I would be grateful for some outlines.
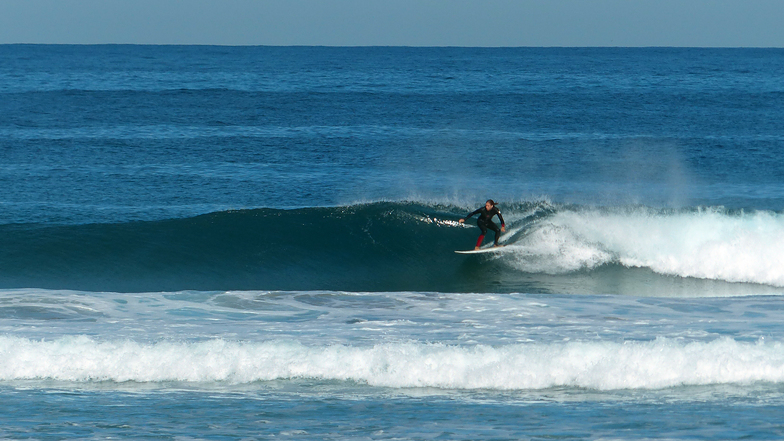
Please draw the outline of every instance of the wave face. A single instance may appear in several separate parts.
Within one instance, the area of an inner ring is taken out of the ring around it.
[[[684,288],[714,292],[726,288],[731,296],[739,293],[738,287],[725,282],[756,284],[761,291],[784,287],[784,216],[769,211],[735,212],[717,208],[659,210],[643,207],[603,208],[553,205],[543,201],[503,205],[508,231],[501,241],[507,246],[498,253],[465,257],[452,251],[471,248],[479,231],[475,226],[456,223],[467,209],[449,205],[383,202],[339,207],[284,210],[264,209],[218,212],[190,218],[160,221],[77,225],[7,225],[0,227],[0,288],[38,287],[43,288],[139,292],[146,291],[253,289],[294,290],[508,292],[617,293],[644,294],[645,288],[665,292]]]
[[[218,212],[191,218],[160,221],[56,226],[4,226],[0,243],[0,284],[6,287],[31,287],[126,291],[253,289],[313,289],[390,290],[422,287],[436,289],[448,278],[453,277],[459,262],[452,251],[466,246],[471,240],[463,228],[455,228],[458,215],[423,205],[378,203],[335,208],[313,208],[289,210],[264,209]],[[450,215],[453,222],[435,222],[435,217]]]
[[[163,382],[227,382],[233,384],[275,380],[306,379],[353,381],[376,386],[396,388],[429,387],[455,389],[517,390],[574,387],[602,390],[627,389],[654,389],[679,386],[762,382],[781,383],[784,379],[784,347],[779,343],[745,343],[726,338],[705,342],[685,343],[663,338],[645,342],[581,342],[462,347],[439,344],[409,343],[390,343],[367,347],[341,345],[307,346],[294,342],[266,342],[246,343],[215,340],[193,343],[162,342],[146,344],[130,341],[100,342],[84,336],[60,338],[53,341],[38,341],[0,335],[0,377],[3,381],[41,379],[68,381]]]

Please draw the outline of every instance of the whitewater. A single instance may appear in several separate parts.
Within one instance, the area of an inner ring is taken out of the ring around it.
[[[289,343],[235,343],[218,340],[198,344],[166,343],[143,345],[133,342],[97,342],[85,337],[48,342],[0,338],[0,350],[5,356],[0,366],[0,378],[5,381],[45,379],[76,382],[99,381],[154,383],[177,382],[204,383],[222,382],[234,384],[262,381],[301,379],[352,381],[378,387],[507,390],[533,390],[560,387],[570,387],[600,390],[625,389],[657,389],[678,386],[765,382],[780,383],[784,380],[784,345],[742,344],[728,338],[705,344],[698,343],[680,344],[659,340],[652,343],[570,343],[555,345],[520,345],[496,348],[483,346],[464,348],[439,345],[391,344],[362,348],[342,346],[310,347]]]
[[[5,291],[1,297],[6,335],[0,338],[0,378],[5,381],[36,380],[164,384],[182,382],[205,386],[216,384],[236,385],[291,379],[333,380],[389,388],[435,388],[465,390],[537,390],[560,387],[597,390],[669,388],[687,386],[784,382],[784,333],[777,326],[784,314],[779,297],[702,301],[586,296],[579,298],[522,294],[355,293],[327,292],[192,292],[126,295],[115,293],[57,292],[35,290]],[[751,332],[741,327],[744,317],[754,317],[758,330]],[[46,327],[47,319],[58,319],[58,326]],[[721,330],[716,329],[716,320],[724,323]]]
[[[642,421],[666,422],[645,409],[663,407],[722,421],[732,412],[735,431],[759,417],[752,409],[780,409],[784,374],[784,305],[780,296],[706,297],[689,298],[503,293],[256,291],[124,293],[25,289],[0,289],[0,394],[12,407],[3,419],[6,433],[23,433],[19,421],[39,421],[16,411],[27,406],[21,394],[69,417],[127,436],[154,436],[156,425],[136,429],[123,409],[133,406],[162,425],[175,424],[181,412],[195,413],[215,427],[249,435],[258,429],[258,417],[247,421],[247,413],[274,416],[261,425],[266,435],[322,437],[333,424],[357,412],[371,417],[379,425],[366,436],[411,436],[411,430],[398,419],[414,420],[425,438],[442,432],[430,418],[446,421],[458,414],[461,422],[448,422],[448,431],[468,436],[479,428],[495,435],[518,437],[533,433],[551,433],[551,429],[531,423],[528,418],[565,418],[562,429],[581,434],[585,423],[575,424],[575,416],[598,406],[588,419],[591,425],[638,424]],[[685,416],[667,419],[666,425],[705,436],[701,425],[691,425]],[[506,417],[507,422],[485,427],[487,414]],[[595,427],[592,431],[611,437],[615,431]],[[188,420],[188,430],[201,430],[198,422]],[[421,406],[433,408],[429,417],[421,413]],[[364,434],[366,422],[352,429]]]
[[[524,232],[525,237],[506,241],[514,255],[511,265],[528,272],[566,273],[581,270],[589,270],[612,263],[631,268],[647,268],[661,274],[684,277],[764,284],[780,287],[784,284],[784,257],[781,246],[784,242],[784,217],[777,213],[764,211],[734,212],[718,207],[703,207],[679,210],[656,210],[644,207],[622,207],[607,209],[574,209],[560,210],[552,216],[534,221],[538,224]]]

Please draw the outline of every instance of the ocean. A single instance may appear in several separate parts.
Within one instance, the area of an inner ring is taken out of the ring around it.
[[[782,49],[281,47],[0,45],[0,437],[7,439],[741,439],[760,440],[784,438],[784,64]],[[507,225],[499,252],[477,255],[454,254],[473,247],[480,232],[474,219],[458,222],[489,199],[495,199]]]

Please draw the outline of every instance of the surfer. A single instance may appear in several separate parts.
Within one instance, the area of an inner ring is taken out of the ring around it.
[[[469,218],[476,214],[480,214],[477,223],[481,231],[481,234],[478,239],[475,247],[475,251],[479,249],[486,234],[488,228],[494,231],[495,235],[494,240],[494,246],[497,247],[499,246],[498,242],[501,232],[505,232],[505,223],[499,209],[495,205],[497,204],[491,199],[486,201],[484,206],[467,215],[465,219],[460,219],[458,223],[463,223]],[[499,227],[491,219],[496,215],[497,215],[501,223],[500,232]]]

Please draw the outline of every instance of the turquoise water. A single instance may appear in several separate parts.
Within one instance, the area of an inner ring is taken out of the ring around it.
[[[784,140],[784,51],[745,49],[552,49],[188,47],[0,45],[0,302],[0,436],[8,438],[338,439],[780,439],[784,376],[784,302],[784,227],[780,149]],[[472,247],[480,230],[456,222],[489,198],[497,200],[508,225],[501,253],[465,257],[452,252]]]

